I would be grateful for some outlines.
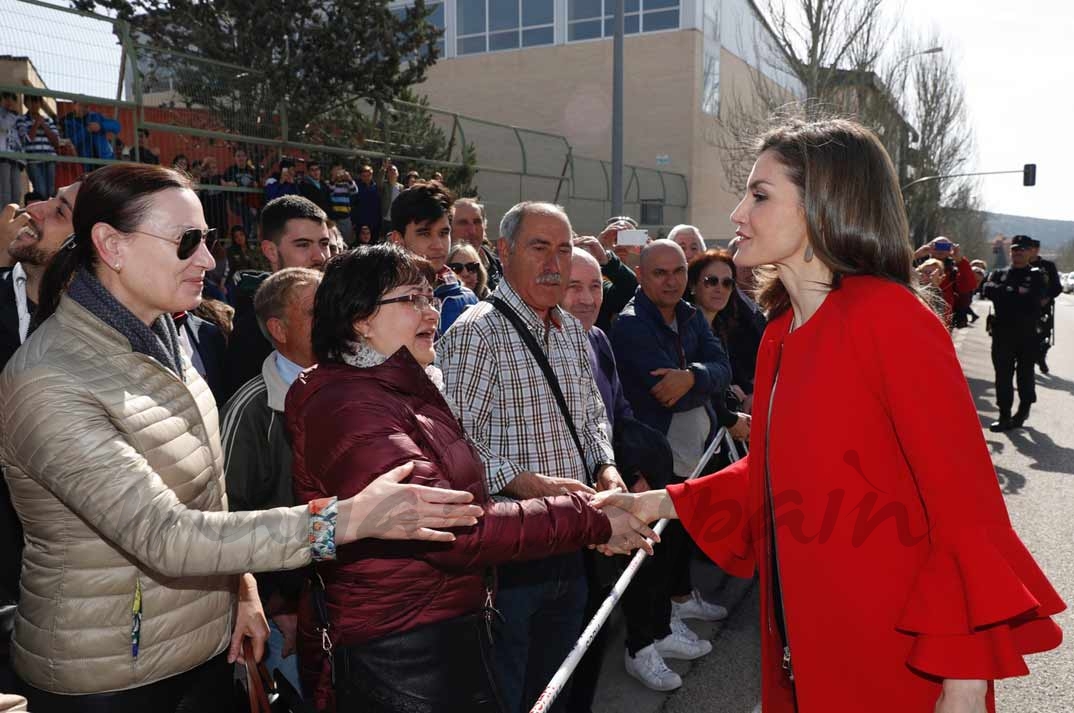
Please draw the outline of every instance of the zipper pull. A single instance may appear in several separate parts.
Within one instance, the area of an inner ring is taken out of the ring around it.
[[[782,667],[791,682],[795,681],[791,663],[791,652],[789,646],[784,646],[784,652],[782,660]]]

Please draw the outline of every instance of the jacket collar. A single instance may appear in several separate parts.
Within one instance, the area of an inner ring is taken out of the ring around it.
[[[656,320],[662,325],[667,326],[663,316],[659,309],[639,286],[636,291],[634,299],[635,314],[644,318]],[[683,326],[697,313],[697,308],[681,298],[675,308],[675,317],[681,333]]]
[[[277,353],[274,349],[265,359],[262,366],[262,376],[266,385],[267,401],[269,408],[274,411],[282,413],[285,409],[285,400],[289,386],[284,382],[277,369],[275,359]]]
[[[128,339],[121,333],[74,300],[65,294],[61,298],[54,315],[50,319],[56,319],[64,328],[74,333],[104,356],[118,356],[132,353],[133,349]],[[192,363],[180,349],[181,368],[186,372],[193,369]],[[190,374],[186,374],[186,378],[189,384]]]
[[[503,301],[517,313],[531,330],[539,335],[544,334],[547,325],[538,317],[536,313],[513,288],[505,277],[499,284],[493,295]],[[561,328],[564,321],[562,308],[557,305],[549,311],[549,323],[556,328]]]

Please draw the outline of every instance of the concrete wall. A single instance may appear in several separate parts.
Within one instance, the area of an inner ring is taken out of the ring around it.
[[[572,144],[575,155],[610,161],[612,41],[604,40],[459,57],[441,61],[431,68],[426,81],[417,90],[426,94],[432,106],[483,119],[562,135]],[[726,242],[735,234],[728,217],[740,198],[743,188],[726,179],[717,139],[718,123],[714,116],[702,112],[703,77],[702,72],[703,36],[697,29],[628,36],[625,43],[625,162],[645,167],[658,168],[687,175],[689,190],[687,221],[699,226],[709,243]],[[753,73],[746,61],[723,48],[720,57],[720,94],[750,98],[753,88]],[[657,156],[668,156],[668,164],[658,167]],[[478,141],[479,164],[492,158],[481,156],[482,143]]]

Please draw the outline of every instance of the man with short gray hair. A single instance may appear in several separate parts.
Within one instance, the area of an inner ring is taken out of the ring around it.
[[[275,349],[263,361],[261,375],[249,381],[234,394],[223,409],[221,433],[229,508],[233,511],[252,511],[293,505],[290,441],[285,427],[284,408],[286,392],[302,370],[314,365],[311,333],[314,296],[323,274],[310,268],[284,268],[262,281],[254,297],[254,308],[259,328]],[[303,582],[302,575],[291,572],[257,574],[259,594],[271,628],[265,659],[270,671],[278,667],[296,689],[300,689],[295,648],[298,598]]]
[[[452,243],[463,242],[473,247],[478,253],[488,275],[488,290],[494,291],[502,278],[503,271],[501,263],[486,239],[487,219],[485,206],[472,197],[456,199],[452,211]]]
[[[680,224],[673,227],[667,235],[667,239],[675,243],[681,247],[685,255],[688,264],[698,255],[702,253],[706,250],[706,245],[700,231],[696,226],[684,224]]]
[[[522,500],[576,491],[590,492],[624,486],[616,468],[602,401],[587,353],[587,338],[580,322],[558,306],[570,277],[573,248],[571,223],[561,207],[548,203],[524,202],[510,209],[501,222],[498,246],[505,277],[491,297],[463,313],[437,345],[447,396],[458,408],[462,425],[483,461],[489,492]],[[534,561],[500,566],[496,605],[505,619],[496,632],[496,663],[509,713],[529,710],[573,644],[582,627],[587,591],[585,570],[581,551]],[[561,391],[567,412],[560,411],[554,389],[530,345],[543,353]],[[568,696],[564,693],[553,710],[559,710]]]

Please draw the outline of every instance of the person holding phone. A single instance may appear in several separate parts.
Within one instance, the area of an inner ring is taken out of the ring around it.
[[[735,264],[760,270],[758,301],[770,314],[757,362],[754,419],[748,456],[713,475],[648,493],[599,495],[596,499],[630,510],[646,521],[676,516],[700,547],[728,573],[746,578],[760,571],[762,702],[764,713],[817,713],[853,711],[876,713],[982,713],[995,710],[992,681],[1029,673],[1022,656],[1058,647],[1063,634],[1051,618],[1066,606],[1012,528],[972,397],[948,331],[917,287],[907,221],[895,168],[875,133],[850,120],[796,121],[774,128],[762,138],[745,196],[731,216],[740,239]],[[922,358],[931,371],[927,414],[920,399]],[[817,404],[830,404],[835,393],[840,405],[817,417]],[[943,444],[936,444],[936,424],[943,424]]]
[[[960,245],[945,237],[940,236],[918,248],[914,254],[915,261],[919,263],[930,258],[940,261],[944,268],[939,288],[947,307],[944,317],[950,327],[965,326],[965,316],[956,320],[956,310],[964,296],[971,296],[977,286],[975,277],[968,259],[962,255]]]

